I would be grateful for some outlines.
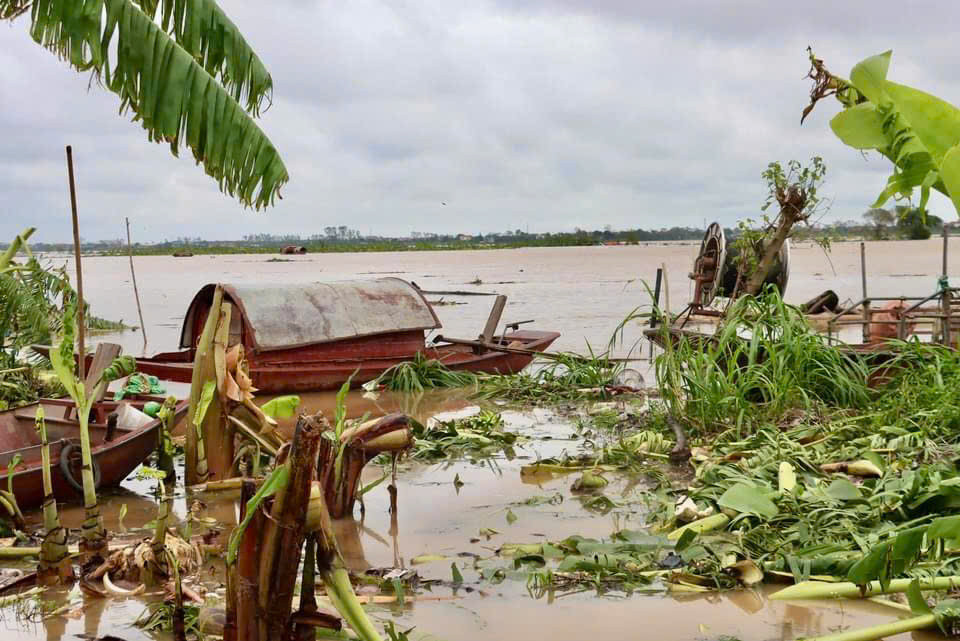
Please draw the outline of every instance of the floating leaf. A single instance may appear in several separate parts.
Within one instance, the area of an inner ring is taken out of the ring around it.
[[[741,513],[753,514],[770,518],[777,516],[778,508],[768,497],[768,491],[760,487],[748,485],[744,483],[739,483],[729,487],[718,500],[718,504]]]
[[[835,479],[826,489],[826,494],[832,498],[842,501],[848,501],[862,498],[862,493],[853,483],[846,479]]]
[[[448,557],[443,555],[429,554],[424,554],[412,558],[409,562],[413,565],[416,565],[446,560]]]

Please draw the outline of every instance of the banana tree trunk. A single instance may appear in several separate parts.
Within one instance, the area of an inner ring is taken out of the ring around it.
[[[77,406],[80,431],[82,462],[82,479],[85,517],[81,527],[82,531],[82,539],[79,544],[81,555],[85,566],[102,563],[107,546],[104,526],[97,498],[95,480],[92,468],[92,457],[89,430],[89,418],[90,406],[85,402],[83,407]]]
[[[202,430],[196,427],[194,420],[199,406],[204,384],[215,377],[215,369],[213,361],[213,341],[221,313],[223,290],[218,286],[214,291],[212,302],[202,332],[195,349],[194,366],[192,376],[186,435],[185,460],[186,485],[195,485],[206,482],[208,474]],[[218,410],[212,402],[207,414]]]
[[[52,487],[49,446],[42,407],[37,409],[36,424],[41,442],[42,471],[44,494],[43,511],[45,534],[43,539],[37,573],[37,580],[40,585],[52,585],[65,583],[74,580],[74,573],[67,546],[67,530],[61,526]]]
[[[208,469],[208,480],[223,480],[232,476],[234,456],[234,424],[228,419],[229,409],[229,402],[226,395],[226,351],[232,314],[232,305],[223,302],[219,319],[214,336],[212,353],[213,377],[216,382],[216,393],[210,409],[202,424],[203,435]],[[205,361],[204,370],[209,364]]]
[[[259,585],[258,600],[259,610],[263,613],[259,621],[260,641],[286,638],[291,628],[291,610],[302,550],[306,534],[306,517],[319,449],[324,429],[323,423],[315,417],[301,416],[298,421],[289,454],[290,478],[286,488],[275,497],[269,519],[265,525],[261,545],[258,578]],[[313,586],[302,586],[307,590]]]
[[[410,447],[413,442],[412,431],[409,425],[409,417],[398,413],[369,421],[343,432],[338,445],[326,439],[322,440],[318,465],[319,479],[324,489],[324,496],[331,518],[341,518],[351,515],[357,498],[363,467],[380,453],[387,452],[398,453]]]

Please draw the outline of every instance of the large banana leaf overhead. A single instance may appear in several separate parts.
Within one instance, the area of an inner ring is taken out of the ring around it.
[[[805,118],[818,99],[834,94],[845,108],[830,121],[831,129],[846,144],[859,150],[877,150],[894,163],[894,171],[872,207],[879,207],[892,197],[909,197],[918,186],[921,192],[920,208],[924,209],[932,187],[950,198],[960,214],[960,109],[939,98],[919,90],[887,80],[891,50],[864,60],[854,67],[848,80],[833,75],[825,69],[822,61],[810,55],[812,67],[809,75],[814,81],[810,104],[804,111]]]
[[[254,120],[272,94],[272,77],[236,27],[213,0],[0,0],[0,19],[13,19],[30,10],[30,36],[80,71],[91,70],[102,84],[121,98],[121,111],[131,111],[146,130],[151,141],[168,142],[175,156],[184,143],[225,192],[258,209],[271,204],[289,175],[276,149]]]

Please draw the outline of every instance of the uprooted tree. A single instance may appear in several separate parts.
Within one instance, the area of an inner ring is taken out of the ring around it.
[[[825,165],[820,157],[814,157],[808,166],[804,166],[798,161],[792,160],[787,163],[786,169],[778,162],[771,162],[762,175],[767,184],[768,194],[762,210],[766,213],[774,204],[779,208],[775,216],[764,214],[758,225],[751,220],[740,221],[741,236],[735,241],[739,276],[734,297],[740,294],[760,294],[764,284],[779,267],[778,257],[786,241],[793,234],[797,224],[808,222],[817,211],[822,201],[817,192],[826,171]]]

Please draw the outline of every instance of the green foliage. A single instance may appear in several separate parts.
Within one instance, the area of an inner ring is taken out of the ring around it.
[[[477,376],[471,372],[451,370],[438,360],[426,358],[423,354],[418,352],[411,361],[400,363],[388,369],[373,382],[366,385],[371,386],[383,384],[388,390],[418,393],[430,388],[466,387],[475,385],[477,381]]]
[[[641,531],[621,530],[605,541],[575,535],[561,541],[523,544],[506,544],[500,548],[498,557],[477,563],[482,578],[497,582],[498,577],[511,576],[526,579],[528,589],[534,597],[539,597],[560,589],[568,589],[575,586],[592,587],[601,593],[615,590],[628,593],[648,587],[657,575],[657,563],[673,550],[675,544],[661,536],[654,536]]]
[[[218,181],[221,189],[248,206],[260,208],[271,204],[281,186],[288,180],[288,173],[274,146],[252,118],[258,114],[263,100],[268,100],[273,81],[235,26],[212,0],[94,0],[86,3],[69,0],[34,0],[31,10],[30,33],[34,40],[80,71],[91,71],[103,86],[120,97],[120,111],[131,111],[146,130],[150,141],[169,143],[174,156],[184,142],[209,175]],[[21,0],[0,0],[0,17],[12,18],[24,7]]]
[[[135,621],[135,625],[149,632],[172,632],[175,606],[171,603],[161,601],[148,604],[144,610]],[[198,605],[186,603],[183,605],[184,615],[184,625],[186,633],[190,638],[195,638],[199,641],[203,641],[206,637],[203,631],[203,625],[201,609]]]
[[[863,60],[852,69],[849,81],[833,75],[811,54],[811,76],[816,83],[807,112],[819,99],[834,94],[845,108],[830,121],[831,128],[844,143],[859,150],[876,150],[893,162],[895,170],[872,206],[880,207],[891,198],[909,198],[918,186],[921,193],[919,208],[925,208],[932,187],[948,196],[960,212],[960,109],[933,95],[889,81],[887,77],[892,52],[888,51]]]
[[[955,463],[960,453],[960,354],[943,346],[913,342],[892,344],[897,356],[881,365],[890,378],[884,387],[872,392],[862,384],[872,370],[809,336],[769,294],[765,299],[766,310],[756,307],[764,298],[742,304],[753,311],[739,321],[737,342],[721,337],[731,327],[720,327],[721,341],[728,353],[712,347],[699,357],[682,345],[664,355],[660,364],[665,399],[707,447],[697,460],[695,482],[655,492],[650,520],[661,527],[674,527],[678,492],[701,508],[732,510],[732,519],[721,530],[699,533],[680,553],[688,562],[687,572],[722,583],[725,564],[732,558],[752,559],[768,570],[786,571],[801,581],[815,574],[828,574],[862,584],[875,580],[886,583],[898,576],[952,576],[960,571],[960,474]],[[770,365],[748,356],[759,323],[766,317],[776,331],[757,344]],[[845,473],[824,471],[855,461],[869,461],[875,472],[856,477],[851,463]],[[736,358],[740,376],[724,370]]]
[[[59,316],[56,312],[58,302],[73,294],[64,271],[45,268],[35,257],[28,253],[28,260],[21,265],[9,259],[5,268],[0,269],[0,368],[10,368],[16,365],[22,350],[32,344],[51,344],[54,336],[60,329]],[[29,253],[29,248],[25,243],[20,244],[15,243],[10,247],[19,246]]]
[[[788,410],[799,408],[812,410],[822,406],[863,408],[871,398],[867,385],[869,370],[860,360],[849,358],[830,344],[827,338],[811,330],[799,309],[785,303],[773,288],[760,297],[744,296],[733,303],[711,341],[696,344],[685,338],[659,355],[655,364],[660,394],[674,415],[683,417],[700,430],[710,432],[736,425],[739,430],[750,428],[746,421],[776,421]]]
[[[276,419],[281,419],[293,417],[300,402],[300,397],[296,395],[286,395],[277,397],[263,404],[260,408],[267,416]]]
[[[821,157],[817,156],[811,158],[810,165],[805,166],[796,160],[788,161],[786,171],[778,161],[771,162],[761,175],[767,186],[767,196],[761,209],[766,212],[772,204],[782,204],[785,194],[791,190],[795,190],[804,194],[803,217],[807,217],[816,210],[821,200],[817,193],[826,173],[826,168]]]
[[[528,370],[512,376],[484,376],[480,378],[478,398],[500,399],[512,402],[539,405],[558,404],[606,395],[605,387],[612,384],[624,367],[623,363],[612,360],[606,355],[595,355],[588,345],[589,355],[585,356],[569,353],[552,353],[549,361],[536,363]]]
[[[745,284],[759,267],[766,249],[780,228],[786,228],[788,235],[780,239],[784,240],[793,234],[792,227],[796,222],[806,222],[817,211],[821,201],[818,191],[827,170],[821,158],[815,155],[806,167],[796,160],[789,161],[785,170],[779,161],[771,162],[761,175],[766,185],[767,194],[761,209],[764,213],[758,221],[748,218],[738,221],[738,235],[732,244],[731,256],[736,260],[741,279]],[[779,207],[775,216],[766,213],[775,203]],[[824,245],[824,239],[814,238],[815,242]]]
[[[475,460],[503,454],[509,458],[513,456],[513,446],[522,438],[518,433],[505,431],[503,419],[498,413],[483,411],[478,414],[464,418],[447,421],[440,421],[429,427],[425,427],[417,422],[412,425],[415,442],[411,457],[415,459],[429,461],[468,458]]]
[[[260,487],[254,496],[246,503],[245,516],[241,522],[231,533],[228,544],[226,560],[228,565],[232,565],[235,561],[241,539],[245,530],[261,505],[267,498],[286,488],[290,477],[290,464],[284,464],[275,468]]]

